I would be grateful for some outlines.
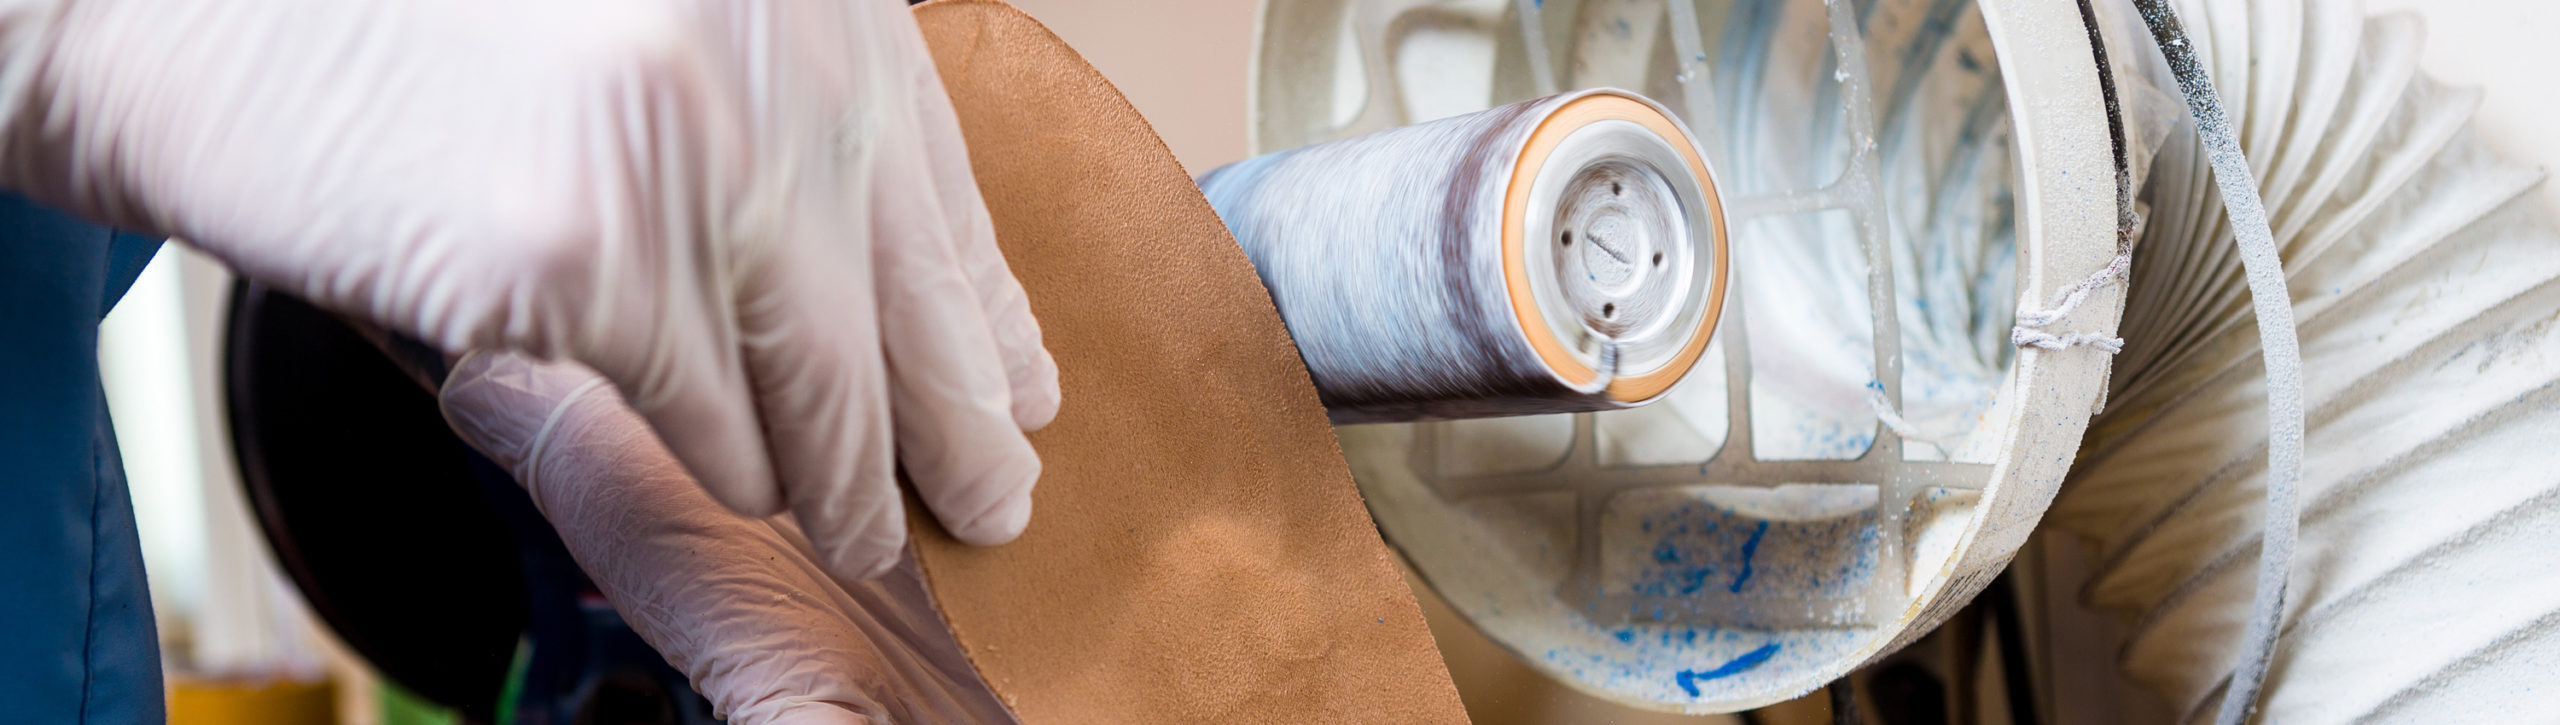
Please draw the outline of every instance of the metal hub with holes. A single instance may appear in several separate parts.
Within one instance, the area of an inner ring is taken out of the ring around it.
[[[1530,209],[1555,209],[1553,215],[1529,214],[1526,238],[1543,241],[1550,263],[1527,265],[1530,286],[1551,329],[1585,365],[1597,365],[1599,353],[1585,329],[1616,342],[1618,371],[1661,370],[1679,355],[1710,306],[1687,303],[1710,288],[1697,282],[1715,277],[1714,258],[1684,240],[1720,221],[1703,218],[1704,205],[1680,201],[1701,198],[1700,180],[1659,171],[1686,167],[1682,155],[1656,134],[1630,121],[1604,121],[1578,131],[1561,142],[1530,187]]]

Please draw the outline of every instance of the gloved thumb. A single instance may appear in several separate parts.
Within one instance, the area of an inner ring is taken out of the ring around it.
[[[514,475],[537,503],[545,499],[539,495],[541,456],[570,404],[589,394],[615,394],[607,380],[592,370],[571,361],[542,361],[516,353],[472,351],[456,362],[438,394],[440,407],[450,427],[465,441]]]

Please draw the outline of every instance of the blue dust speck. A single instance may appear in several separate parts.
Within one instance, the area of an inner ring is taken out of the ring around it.
[[[1700,671],[1691,670],[1677,673],[1675,683],[1691,697],[1699,697],[1701,692],[1696,683],[1701,681],[1718,679],[1740,673],[1762,664],[1772,657],[1782,647],[1777,643],[1772,642],[1746,653],[1710,670]]]
[[[1620,629],[1614,633],[1615,638],[1623,643],[1632,644],[1635,636],[1634,630],[1630,629]]]

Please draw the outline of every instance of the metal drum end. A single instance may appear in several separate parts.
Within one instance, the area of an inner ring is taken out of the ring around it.
[[[1685,130],[1657,106],[1621,91],[1599,90],[1565,101],[1531,136],[1514,171],[1506,218],[1506,266],[1521,327],[1546,364],[1577,389],[1600,392],[1619,405],[1639,405],[1662,395],[1697,362],[1720,317],[1727,279],[1726,232],[1721,203],[1712,176]],[[1604,347],[1617,347],[1614,374],[1601,369]]]

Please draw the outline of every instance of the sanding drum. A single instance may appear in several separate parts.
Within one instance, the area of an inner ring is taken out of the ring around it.
[[[1684,127],[1661,106],[1626,91],[1603,89],[1570,93],[1240,161],[1208,172],[1198,183],[1265,282],[1335,424],[1607,410],[1641,405],[1662,396],[1698,362],[1722,313],[1729,269],[1724,211],[1710,170]]]

